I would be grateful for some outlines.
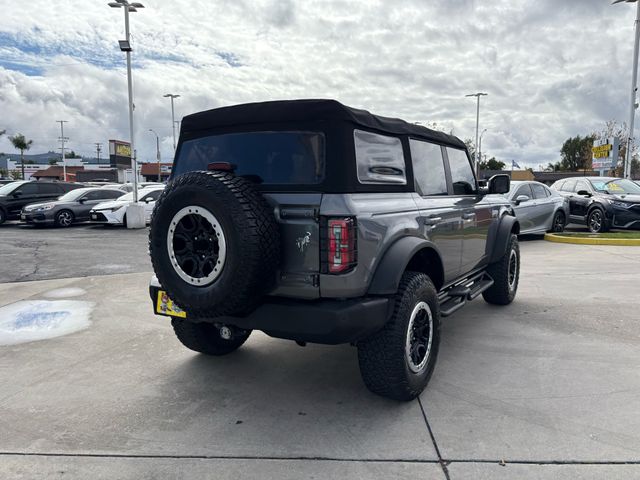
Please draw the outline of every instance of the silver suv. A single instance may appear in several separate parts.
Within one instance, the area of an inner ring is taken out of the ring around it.
[[[239,105],[201,112],[184,117],[171,180],[155,207],[150,229],[150,252],[155,274],[149,287],[155,313],[170,316],[177,337],[187,348],[207,354],[224,355],[240,347],[254,329],[282,339],[330,344],[349,343],[356,345],[363,379],[370,391],[399,400],[412,400],[423,390],[434,370],[440,341],[440,321],[481,294],[489,303],[505,305],[514,300],[518,285],[520,258],[517,237],[520,228],[508,201],[501,195],[509,190],[508,175],[495,175],[484,188],[478,185],[465,145],[457,138],[397,119],[381,117],[328,100],[298,100]]]

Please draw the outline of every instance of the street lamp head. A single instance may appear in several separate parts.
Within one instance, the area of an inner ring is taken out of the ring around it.
[[[138,8],[145,8],[143,4],[137,2],[133,2],[135,3],[130,4],[131,7]]]
[[[109,2],[108,5],[109,6],[113,8],[120,8],[121,6],[121,4],[116,2]]]
[[[134,13],[132,12],[137,12],[137,9],[132,6],[129,6],[128,9],[128,11]]]
[[[468,94],[464,96],[469,97],[474,97],[487,96],[488,94],[489,93],[479,92],[478,93]]]
[[[614,0],[612,3],[612,4],[623,3],[623,2],[628,3],[634,3],[638,1],[639,0]]]

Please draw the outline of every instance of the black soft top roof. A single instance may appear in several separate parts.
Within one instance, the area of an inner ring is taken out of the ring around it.
[[[259,124],[263,127],[268,124],[323,121],[332,123],[342,121],[366,128],[397,135],[408,135],[459,148],[465,148],[464,143],[456,137],[399,119],[375,115],[365,110],[348,107],[335,100],[316,99],[296,100],[272,101],[237,105],[213,109],[189,115],[184,117],[181,126],[182,133],[192,133],[224,127],[243,126],[254,124]]]

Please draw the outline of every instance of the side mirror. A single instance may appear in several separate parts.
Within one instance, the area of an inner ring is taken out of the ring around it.
[[[510,188],[510,179],[509,175],[503,174],[499,174],[493,176],[488,180],[487,187],[489,194],[504,194],[509,192]]]
[[[587,197],[591,197],[592,195],[589,191],[585,190],[579,190],[577,193],[577,195],[585,196]]]
[[[516,205],[518,205],[521,203],[526,202],[530,200],[530,197],[526,195],[518,195],[515,200]]]
[[[13,195],[14,198],[19,198],[22,194],[22,192],[18,191],[16,192],[14,192]]]
[[[149,198],[144,199],[144,202],[147,204],[151,202],[152,200],[152,199],[148,197]]]
[[[81,198],[77,201],[81,204],[83,204],[88,200],[85,198]]]

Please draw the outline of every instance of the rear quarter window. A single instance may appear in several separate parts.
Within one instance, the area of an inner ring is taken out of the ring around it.
[[[362,184],[396,184],[403,185],[407,184],[405,162],[403,148],[400,138],[368,132],[355,129],[354,134],[354,141],[358,181]]]

